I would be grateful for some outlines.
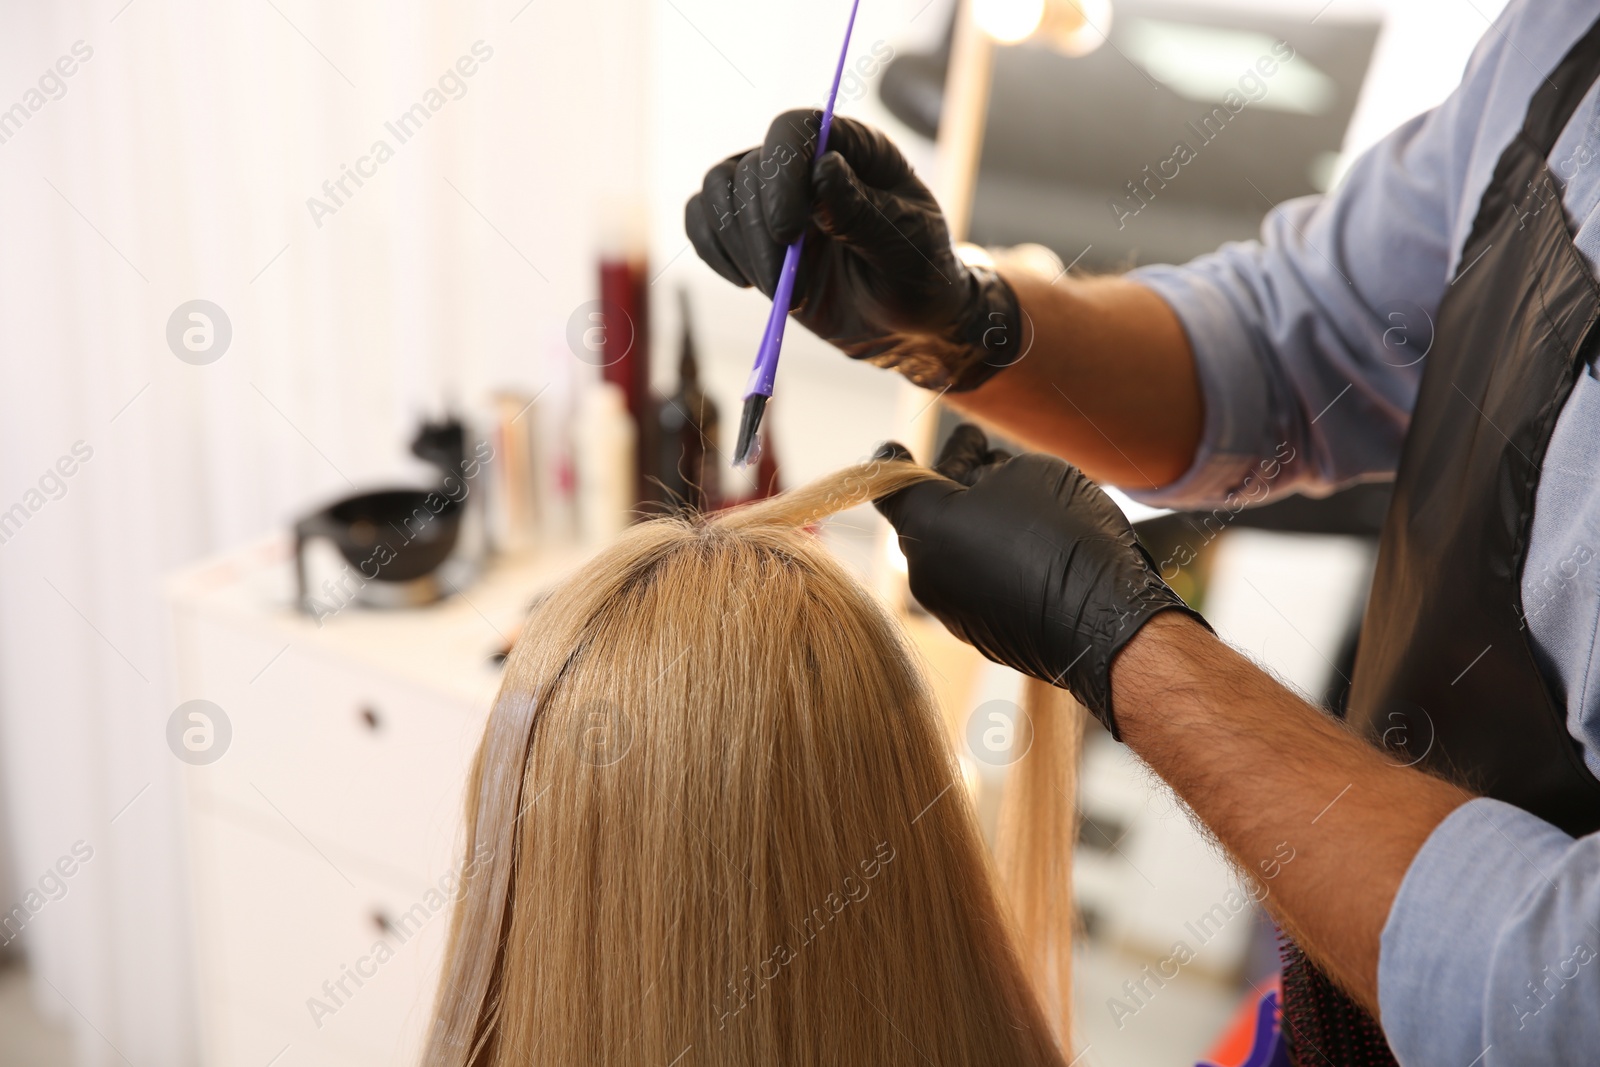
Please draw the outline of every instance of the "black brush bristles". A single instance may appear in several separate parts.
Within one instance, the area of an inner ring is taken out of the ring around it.
[[[742,468],[756,462],[760,454],[758,435],[768,397],[758,393],[753,393],[745,399],[736,446],[733,457],[733,466]]]

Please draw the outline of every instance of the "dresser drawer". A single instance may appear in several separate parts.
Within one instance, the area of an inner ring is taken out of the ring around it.
[[[202,1021],[202,1063],[208,1067],[306,1067],[376,1067],[376,1062],[365,1054],[340,1051],[325,1042],[316,1044],[294,1041],[285,1023],[263,1017],[248,1004],[232,1004],[221,989],[212,989],[204,995]]]
[[[286,650],[222,624],[204,623],[191,627],[185,696],[207,699],[223,709],[232,731],[227,750],[216,762],[188,768],[190,796],[198,809],[220,812],[240,808],[277,823],[312,847],[356,858],[374,868],[422,879],[455,861],[467,777],[496,683],[486,671],[481,704],[474,706],[345,662],[335,663],[293,643]]]
[[[300,843],[263,834],[226,818],[195,814],[189,822],[208,1051],[218,1063],[261,1067],[288,1046],[275,1067],[303,1064],[391,1065],[416,1062],[428,1024],[450,919],[451,896],[439,876],[459,869],[459,860],[433,877],[408,886],[372,880]]]

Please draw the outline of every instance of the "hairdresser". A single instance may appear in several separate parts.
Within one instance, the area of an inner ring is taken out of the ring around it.
[[[917,599],[989,657],[1067,687],[1174,787],[1247,872],[1287,841],[1298,857],[1272,880],[1268,905],[1302,951],[1289,953],[1285,1032],[1300,1063],[1399,1063],[1447,1067],[1595,1063],[1600,1051],[1600,565],[1600,405],[1597,260],[1600,255],[1600,4],[1511,2],[1444,105],[1407,123],[1356,161],[1336,191],[1279,205],[1254,243],[1232,245],[1181,267],[1148,267],[1120,277],[1036,276],[1023,269],[971,267],[954,253],[936,202],[886,136],[848,118],[836,121],[828,154],[811,165],[806,112],[780,116],[763,145],[714,166],[686,211],[697,252],[730,282],[772,292],[786,242],[808,232],[793,316],[850,356],[898,371],[960,410],[1054,456],[994,453],[975,427],[958,430],[938,465],[950,480],[916,486],[879,504],[900,533]],[[1219,641],[1166,587],[1119,511],[1089,479],[1121,485],[1150,504],[1206,509],[1293,489],[1318,495],[1359,480],[1396,479],[1344,725],[1319,712]],[[1382,742],[1398,723],[1407,733],[1403,756]]]

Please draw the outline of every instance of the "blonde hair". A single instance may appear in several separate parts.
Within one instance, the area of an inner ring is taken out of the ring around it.
[[[1016,913],[1004,905],[943,725],[900,628],[801,526],[935,475],[908,463],[878,461],[748,507],[705,517],[660,519],[635,526],[534,610],[512,654],[470,778],[465,853],[474,859],[459,891],[425,1062],[430,1067],[505,1067],[530,1064],[1052,1065],[1060,1067],[1069,955],[1066,862],[1072,806],[1069,776],[1077,720],[1035,706],[1028,829],[1009,831]]]

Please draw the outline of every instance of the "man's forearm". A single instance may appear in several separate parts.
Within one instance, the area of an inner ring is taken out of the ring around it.
[[[954,407],[1037,449],[1061,455],[1097,480],[1134,489],[1157,488],[1171,483],[1189,468],[1199,442],[1203,419],[1202,397],[1189,341],[1174,312],[1158,295],[1140,284],[1117,277],[1048,279],[1001,268],[1017,294],[1031,331],[1027,356],[976,390],[946,397]]]
[[[1152,619],[1119,655],[1112,668],[1113,703],[1123,738],[1182,798],[1244,869],[1261,881],[1261,861],[1272,859],[1283,842],[1293,849],[1293,862],[1273,867],[1274,875],[1267,883],[1267,907],[1325,969],[1372,1012],[1377,1013],[1377,967],[1381,935],[1393,901],[1411,861],[1436,826],[1469,796],[1456,786],[1400,765],[1297,697],[1188,618],[1169,612]]]

